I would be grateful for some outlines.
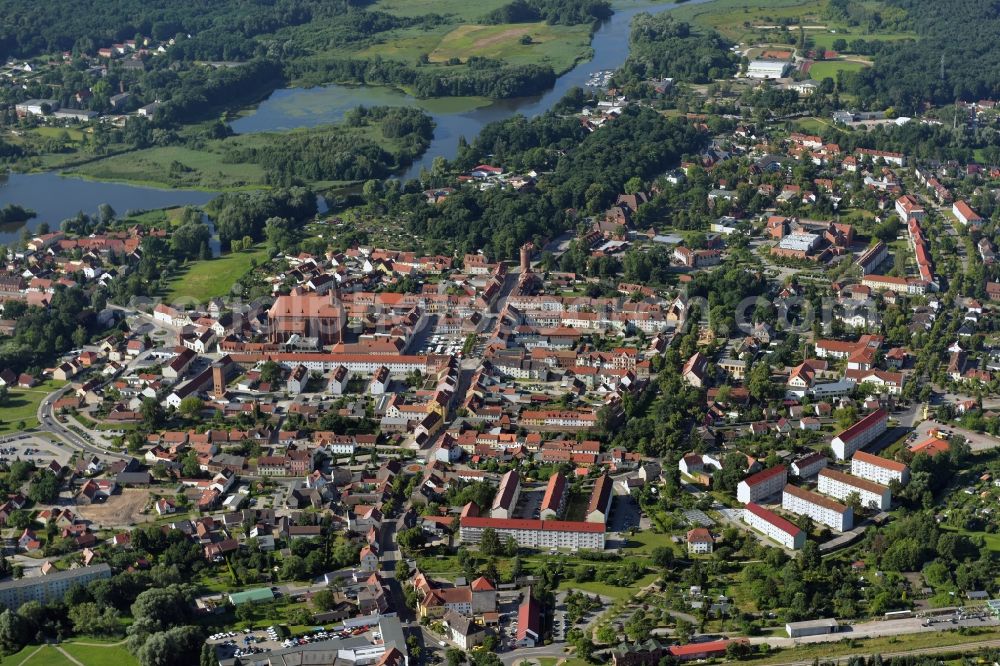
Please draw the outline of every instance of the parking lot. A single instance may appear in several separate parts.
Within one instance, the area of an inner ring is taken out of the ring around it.
[[[433,334],[428,337],[424,343],[419,349],[419,353],[460,355],[463,349],[465,342],[465,336],[458,334]]]
[[[540,508],[544,499],[545,487],[530,487],[523,490],[520,495],[515,513],[517,517],[528,519],[538,519],[540,516]]]
[[[264,653],[279,649],[329,640],[363,634],[368,631],[369,627],[331,629],[327,630],[317,626],[314,631],[304,634],[290,636],[283,638],[279,635],[277,627],[272,626],[266,629],[221,632],[210,636],[206,642],[219,648],[222,655],[231,658]]]
[[[71,451],[55,444],[48,440],[38,436],[23,434],[19,435],[15,434],[0,439],[0,463],[8,463],[18,460],[30,461],[40,466],[48,465],[54,459],[65,466],[71,458]]]

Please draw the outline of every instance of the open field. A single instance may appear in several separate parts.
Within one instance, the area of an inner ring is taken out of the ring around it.
[[[263,132],[232,136],[222,139],[205,141],[196,149],[183,146],[156,147],[100,159],[69,170],[68,175],[166,188],[202,189],[211,191],[249,189],[258,189],[265,186],[265,169],[259,164],[247,162],[228,162],[230,152],[263,147],[280,143],[290,136],[308,135],[317,137],[331,134],[344,135],[348,134],[371,140],[390,152],[398,150],[401,142],[384,136],[377,123],[362,127],[347,127],[341,124],[330,124],[281,132]],[[321,181],[313,184],[320,188],[342,184],[337,181]]]
[[[862,27],[851,27],[836,21],[830,21],[825,13],[826,1],[817,2],[809,0],[757,0],[751,3],[744,0],[713,0],[702,4],[680,7],[672,12],[675,17],[715,29],[726,37],[738,43],[751,43],[768,42],[783,33],[775,27],[783,23],[789,23],[789,32],[796,37],[799,23],[804,27],[806,36],[814,48],[831,49],[835,40],[844,39],[849,47],[852,41],[860,39],[867,41],[894,41],[917,38],[914,33],[887,31],[867,34]],[[850,48],[844,52],[850,53]]]
[[[851,72],[860,71],[867,68],[867,65],[861,62],[855,61],[836,60],[834,61],[818,61],[812,64],[809,71],[809,77],[816,80],[821,80],[828,77],[836,80],[838,71]]]
[[[678,7],[673,13],[678,19],[687,20],[716,30],[726,37],[736,42],[747,41],[759,41],[760,34],[774,31],[761,31],[755,26],[771,26],[783,21],[801,22],[805,25],[825,25],[824,12],[824,2],[819,3],[808,0],[757,0],[752,3],[742,0],[714,0],[703,4]]]
[[[97,161],[72,170],[72,174],[104,180],[146,183],[181,188],[198,188],[216,190],[263,185],[264,169],[257,164],[233,164],[223,162],[224,151],[214,141],[203,150],[196,150],[181,146],[155,147]]]
[[[13,388],[9,390],[7,401],[0,409],[0,434],[15,432],[36,427],[38,423],[36,416],[38,407],[45,396],[64,385],[65,382],[50,380],[28,389]],[[23,426],[19,425],[23,420]]]
[[[103,503],[77,506],[77,512],[84,518],[100,526],[123,526],[137,523],[150,522],[156,518],[155,514],[144,515],[140,513],[149,503],[151,493],[148,489],[126,488],[118,495],[113,495]]]
[[[589,51],[590,27],[585,25],[574,26],[549,25],[543,22],[534,23],[491,25],[462,25],[447,33],[429,54],[430,62],[445,62],[454,57],[464,61],[471,56],[479,56],[502,60],[514,64],[538,63],[551,65],[557,73],[567,70]],[[521,43],[524,37],[530,37],[530,43]]]
[[[259,246],[251,250],[246,250],[236,253],[231,253],[209,260],[202,260],[191,263],[186,271],[172,281],[170,290],[166,296],[167,302],[174,302],[185,299],[203,303],[212,298],[228,294],[234,283],[251,269],[251,261],[263,262],[267,256],[267,251]]]
[[[465,0],[379,0],[370,8],[399,16],[419,16],[431,13],[435,13],[447,16],[453,16],[459,19],[472,22],[480,19],[490,12],[509,3],[507,0],[479,0],[472,2]]]
[[[860,32],[849,32],[845,30],[838,30],[834,32],[827,30],[807,31],[807,36],[812,42],[815,48],[831,50],[835,41],[842,38],[848,43],[848,49],[843,53],[851,53],[850,45],[854,40],[875,41],[899,41],[918,38],[915,33],[905,32],[891,32],[867,34]]]

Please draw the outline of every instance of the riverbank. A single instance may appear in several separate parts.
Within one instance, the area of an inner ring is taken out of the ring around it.
[[[340,121],[348,110],[359,105],[417,107],[428,111],[436,125],[432,141],[424,154],[397,174],[403,180],[415,179],[423,169],[430,169],[435,157],[455,158],[461,136],[472,141],[486,125],[520,113],[531,118],[548,110],[572,88],[585,85],[592,72],[618,68],[628,55],[628,36],[632,17],[643,11],[655,12],[698,4],[705,0],[689,0],[682,5],[646,0],[615,0],[613,17],[597,25],[590,41],[588,57],[556,80],[554,85],[539,96],[494,100],[483,97],[445,97],[418,99],[405,91],[377,86],[329,85],[311,88],[286,88],[275,90],[263,101],[226,114],[237,135],[311,128]],[[38,211],[38,217],[27,224],[29,230],[44,221],[54,226],[79,211],[94,212],[100,203],[109,203],[118,210],[204,204],[219,189],[254,189],[261,186],[258,173],[220,168],[220,156],[181,156],[180,165],[205,173],[205,181],[179,169],[171,178],[169,153],[147,155],[147,163],[140,168],[126,164],[134,154],[125,146],[112,146],[108,148],[121,152],[115,162],[102,157],[72,170],[72,178],[65,178],[51,171],[59,162],[66,163],[73,158],[67,153],[35,162],[33,168],[50,168],[47,172],[12,175],[6,185],[0,184],[6,200]],[[490,11],[489,2],[472,5],[454,0],[428,0],[428,12],[454,6],[456,14],[479,17]],[[400,13],[417,12],[414,0],[379,0],[378,9],[384,6]],[[204,121],[183,127],[180,133],[186,138],[208,135],[215,121]],[[80,151],[83,135],[75,133],[69,136],[67,151]],[[0,242],[9,242],[20,236],[20,228],[0,234]],[[345,187],[351,183],[330,181],[313,187]]]
[[[407,166],[425,151],[430,142],[430,128],[425,132],[416,128],[398,136],[397,116],[403,115],[429,123],[429,118],[411,111],[395,110],[390,118],[358,118],[356,113],[353,120],[280,132],[260,132],[192,142],[187,145],[153,147],[89,162],[80,167],[67,170],[64,175],[102,181],[144,185],[172,189],[185,189],[216,192],[266,188],[287,183],[291,179],[300,180],[317,189],[341,187],[371,178],[385,178]],[[318,163],[315,168],[295,167],[284,153],[293,146],[301,147],[303,160],[308,160],[315,147],[322,146],[324,155],[311,155]],[[358,163],[348,164],[353,158]]]

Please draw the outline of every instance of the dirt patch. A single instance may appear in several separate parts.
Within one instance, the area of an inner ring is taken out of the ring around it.
[[[148,506],[153,491],[146,489],[140,489],[130,488],[108,498],[105,502],[77,507],[77,513],[82,517],[100,527],[124,527],[154,521],[155,514],[142,514],[141,511]]]
[[[529,34],[522,28],[518,27],[509,29],[491,36],[478,39],[472,45],[472,49],[480,49],[501,42],[503,42],[513,37],[519,37],[523,34]]]
[[[519,38],[524,35],[530,35],[537,24],[523,24],[500,30],[492,26],[470,25],[462,25],[455,28],[444,37],[430,55],[431,61],[444,61],[454,57],[465,59],[474,55],[496,56],[501,51],[512,45],[516,45]]]

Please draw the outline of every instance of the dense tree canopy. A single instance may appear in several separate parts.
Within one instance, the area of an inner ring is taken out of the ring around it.
[[[667,77],[689,82],[704,83],[734,74],[739,58],[729,50],[730,45],[715,31],[694,31],[689,24],[677,21],[667,11],[656,15],[645,13],[637,15],[633,20],[630,38],[630,55],[622,70],[622,74],[642,79]]]

